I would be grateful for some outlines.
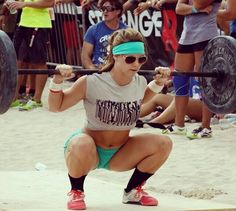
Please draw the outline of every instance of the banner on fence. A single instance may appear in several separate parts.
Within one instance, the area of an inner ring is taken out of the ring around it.
[[[178,39],[182,30],[183,18],[176,15],[175,10],[175,4],[167,4],[166,6],[164,5],[161,11],[158,11],[153,9],[147,10],[143,12],[139,15],[135,16],[132,11],[128,11],[122,16],[122,20],[130,27],[135,29],[142,33],[145,37],[147,41],[148,45],[148,62],[141,69],[152,69],[158,66],[173,66],[174,62],[174,57],[177,47],[178,43]],[[100,21],[102,21],[102,12],[97,9],[87,11],[85,15],[84,13],[85,20],[84,24],[86,29],[91,25],[95,24]]]

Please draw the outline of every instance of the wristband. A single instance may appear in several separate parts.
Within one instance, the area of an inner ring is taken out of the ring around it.
[[[199,12],[193,5],[192,8],[192,14],[198,13]]]
[[[58,94],[56,93],[61,93],[62,91],[63,90],[57,91],[50,89],[48,90],[52,93]]]
[[[49,90],[53,93],[57,93],[62,91],[63,85],[63,83],[59,83],[59,84],[53,82],[53,78],[52,80],[51,78],[49,86]]]
[[[164,86],[164,85],[161,86],[156,84],[156,83],[154,80],[150,82],[147,86],[150,90],[156,93],[160,93],[162,90]]]

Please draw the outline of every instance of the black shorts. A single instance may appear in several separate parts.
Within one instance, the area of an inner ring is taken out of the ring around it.
[[[195,44],[187,45],[183,45],[179,44],[177,50],[178,53],[193,53],[197,51],[201,51],[204,50],[207,45],[209,41],[209,40],[201,42]]]
[[[46,63],[48,58],[47,57],[47,45],[49,40],[48,37],[48,30],[50,29],[44,28],[31,28],[19,26],[16,30],[13,40],[14,45],[18,60],[21,61],[34,64],[39,64]]]

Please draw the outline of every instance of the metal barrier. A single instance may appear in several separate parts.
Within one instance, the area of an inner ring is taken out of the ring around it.
[[[48,50],[48,63],[61,64],[63,63],[68,64],[81,66],[81,51],[83,39],[84,29],[83,31],[82,16],[82,12],[81,7],[76,6],[74,3],[66,3],[57,5],[53,8],[53,12],[51,16],[52,18],[52,29],[50,30]]]

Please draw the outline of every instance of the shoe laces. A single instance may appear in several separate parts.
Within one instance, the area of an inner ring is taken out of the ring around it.
[[[172,124],[168,126],[165,128],[171,132],[173,132],[174,131],[173,126],[175,125]]]
[[[67,195],[73,198],[71,199],[74,200],[83,200],[83,199],[85,196],[83,192],[78,190],[71,190]]]
[[[143,190],[143,186],[144,184],[141,185],[135,188],[137,191],[135,195],[139,198],[140,198],[144,195],[148,195],[148,193]]]

